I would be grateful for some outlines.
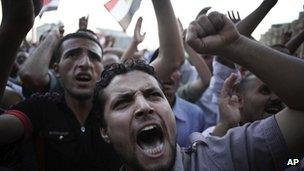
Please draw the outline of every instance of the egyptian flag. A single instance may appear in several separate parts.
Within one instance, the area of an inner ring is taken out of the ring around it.
[[[104,5],[105,7],[119,23],[125,32],[131,21],[134,14],[138,9],[140,5],[141,1],[142,0],[111,0]]]
[[[43,4],[43,6],[39,14],[40,19],[41,18],[44,12],[50,11],[57,10],[59,4],[59,0],[42,0]]]

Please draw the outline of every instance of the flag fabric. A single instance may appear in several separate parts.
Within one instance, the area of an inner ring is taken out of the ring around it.
[[[128,27],[131,21],[134,14],[138,9],[140,5],[141,1],[142,0],[111,0],[104,5],[105,7],[112,15],[118,22],[125,32]]]
[[[43,6],[39,14],[40,19],[41,18],[44,12],[55,10],[57,10],[59,4],[59,0],[43,0]]]

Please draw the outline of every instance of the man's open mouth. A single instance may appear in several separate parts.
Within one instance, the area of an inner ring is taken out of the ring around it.
[[[86,82],[91,81],[92,78],[90,74],[82,73],[78,74],[77,74],[75,78],[77,81]]]
[[[151,125],[148,125],[142,128],[137,135],[137,143],[141,150],[145,153],[150,156],[156,156],[162,153],[164,146],[164,141],[163,143],[164,137],[164,135],[160,126],[155,124]]]

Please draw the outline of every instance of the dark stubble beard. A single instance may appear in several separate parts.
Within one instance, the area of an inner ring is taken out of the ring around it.
[[[169,159],[168,165],[157,167],[159,168],[155,168],[152,170],[148,170],[151,171],[168,171],[172,170],[173,167],[175,163],[176,153],[176,142],[174,145],[170,144],[171,154],[170,161]],[[140,164],[139,166],[139,161],[137,157],[135,156],[132,158],[127,159],[119,152],[117,152],[120,157],[121,157],[123,162],[131,168],[132,171],[145,171],[145,170]],[[132,150],[135,151],[135,149]]]

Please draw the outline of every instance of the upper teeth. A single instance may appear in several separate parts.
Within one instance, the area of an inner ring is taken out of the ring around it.
[[[157,127],[154,125],[150,125],[145,127],[141,130],[143,131],[146,131],[151,130]]]

